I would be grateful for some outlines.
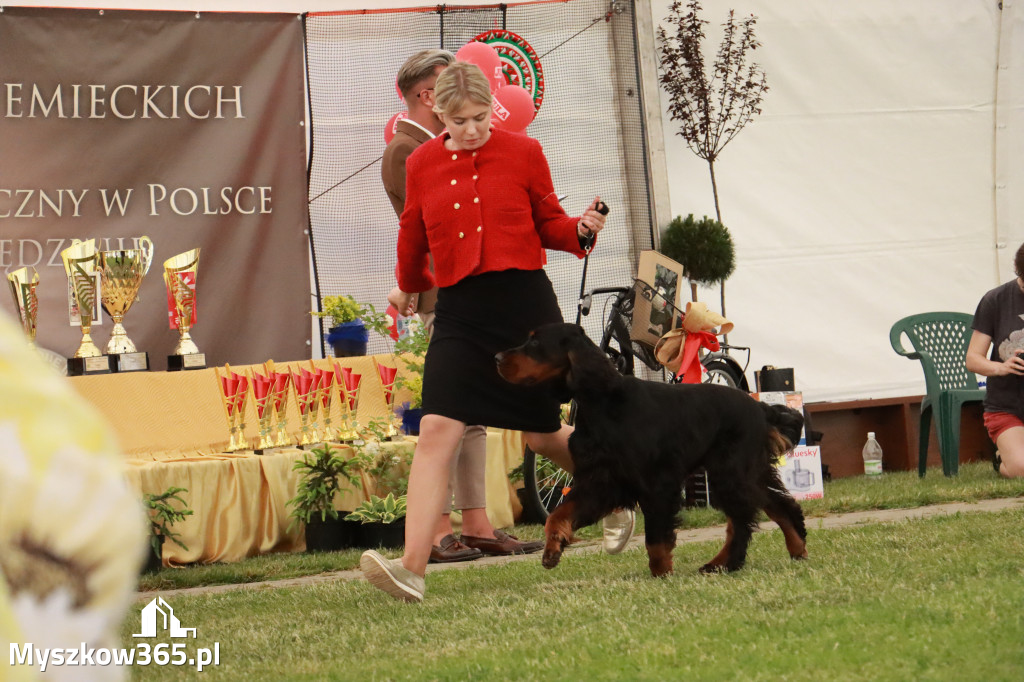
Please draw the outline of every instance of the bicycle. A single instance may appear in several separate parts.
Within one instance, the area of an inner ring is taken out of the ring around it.
[[[668,373],[655,356],[653,346],[632,338],[632,318],[637,295],[653,301],[661,297],[660,292],[638,278],[632,287],[600,287],[581,294],[577,312],[577,325],[591,310],[594,296],[611,295],[606,305],[609,309],[598,346],[611,360],[621,374],[633,376],[636,368],[635,359],[639,359],[651,372],[659,372],[664,381],[679,382],[682,378]],[[523,468],[524,484],[524,513],[543,520],[560,503],[572,486],[572,474],[562,469],[546,458],[525,447]],[[721,384],[749,392],[749,385],[744,375],[750,359],[750,347],[721,344],[720,350],[706,353],[700,359],[706,371],[705,383]],[[673,317],[682,317],[682,313],[670,302],[662,298],[660,304],[669,310]],[[571,425],[575,419],[575,404],[571,404],[565,422]],[[704,480],[703,490],[697,481],[694,492],[707,498],[708,491]],[[742,364],[731,354],[746,351],[746,359]]]

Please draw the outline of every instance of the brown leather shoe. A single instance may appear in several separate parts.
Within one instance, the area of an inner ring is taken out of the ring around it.
[[[494,530],[495,538],[484,538],[462,535],[460,539],[464,545],[480,550],[485,555],[495,555],[502,556],[533,553],[542,550],[544,543],[540,541],[533,541],[525,542],[500,530]]]
[[[441,539],[440,546],[432,546],[430,554],[429,563],[448,563],[474,560],[484,555],[479,549],[468,547],[455,538],[451,533]]]

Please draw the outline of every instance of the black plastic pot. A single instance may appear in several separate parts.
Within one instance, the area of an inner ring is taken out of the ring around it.
[[[306,552],[320,552],[337,551],[358,545],[356,537],[359,526],[357,522],[347,521],[340,517],[335,520],[329,518],[322,521],[317,514],[305,527],[306,547]]]
[[[359,525],[357,530],[358,542],[360,547],[372,549],[379,548],[386,548],[395,549],[404,547],[406,518],[402,517],[394,522],[387,524],[379,522],[364,523]]]

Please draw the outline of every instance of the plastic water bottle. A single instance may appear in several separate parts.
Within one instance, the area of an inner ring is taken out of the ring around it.
[[[875,432],[868,432],[867,439],[862,451],[865,475],[870,476],[880,476],[882,473],[882,462],[883,452],[881,447],[875,438]]]

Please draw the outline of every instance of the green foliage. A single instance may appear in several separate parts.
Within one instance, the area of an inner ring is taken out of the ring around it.
[[[372,305],[359,303],[351,296],[347,295],[337,296],[330,295],[322,298],[322,311],[312,311],[311,315],[322,318],[330,317],[335,325],[360,319],[373,310]]]
[[[171,531],[170,526],[193,514],[187,503],[178,493],[188,492],[188,489],[172,486],[162,493],[158,494],[147,493],[143,494],[143,502],[150,519],[151,543],[154,551],[159,557],[161,550],[161,536],[169,539],[188,552],[188,547],[179,540],[180,535]],[[172,501],[180,505],[180,510],[171,505]]]
[[[424,325],[417,319],[409,320],[408,333],[394,343],[394,354],[405,366],[406,372],[397,376],[395,386],[396,390],[403,388],[410,392],[410,407],[417,408],[422,406],[422,383],[425,355],[429,345],[430,337]],[[379,334],[386,339],[390,337],[391,318],[383,313],[378,313],[372,305],[367,304],[371,311],[363,318],[367,328]]]
[[[396,445],[383,445],[386,438],[386,423],[374,420],[368,424],[367,428],[376,435],[377,442],[372,441],[360,446],[355,446],[356,452],[351,461],[353,467],[367,474],[373,483],[374,489],[371,494],[387,491],[403,496],[407,491],[409,471],[412,457],[411,449]]]
[[[735,248],[729,230],[720,222],[705,215],[699,222],[690,213],[684,220],[680,215],[673,219],[662,235],[660,252],[681,264],[687,277],[693,282],[709,285],[725,281],[735,270]]]
[[[340,487],[340,479],[344,479],[357,488],[362,486],[360,480],[354,472],[357,468],[353,461],[341,458],[330,445],[324,445],[313,450],[294,463],[293,470],[301,473],[296,496],[286,503],[293,508],[289,516],[293,519],[288,530],[300,523],[308,524],[312,517],[319,513],[321,521],[338,519],[338,513],[334,506],[334,498]]]
[[[396,496],[390,492],[384,499],[372,494],[369,500],[364,502],[355,510],[346,516],[345,520],[357,521],[364,523],[378,522],[388,524],[396,521],[406,515],[406,495]]]

